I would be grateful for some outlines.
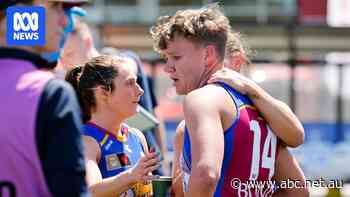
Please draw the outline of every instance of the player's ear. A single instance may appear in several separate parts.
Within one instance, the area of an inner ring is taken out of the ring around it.
[[[213,45],[208,45],[207,47],[206,45],[205,55],[205,59],[204,59],[207,66],[211,67],[212,66],[217,62],[217,56],[216,47]]]
[[[97,86],[95,89],[95,93],[96,99],[100,99],[104,101],[106,101],[107,98],[108,100],[108,98],[110,94],[111,93],[107,90],[106,89],[106,88],[101,85]]]
[[[240,71],[241,65],[245,64],[246,62],[246,61],[245,57],[243,53],[239,51],[236,52],[229,57],[230,59],[230,63],[229,67],[234,70],[238,72]]]

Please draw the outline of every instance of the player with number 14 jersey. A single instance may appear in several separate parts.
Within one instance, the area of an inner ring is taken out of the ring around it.
[[[217,197],[267,197],[272,196],[273,188],[269,183],[274,174],[277,145],[277,139],[265,121],[253,105],[250,99],[246,96],[244,96],[225,84],[219,83],[229,94],[235,103],[237,111],[236,119],[228,129],[224,131],[224,156],[221,171],[221,175],[216,187],[214,196]],[[186,193],[188,190],[188,185],[191,168],[191,144],[189,134],[187,128],[185,128],[183,149],[181,157],[181,167],[184,172],[183,181],[183,187]]]

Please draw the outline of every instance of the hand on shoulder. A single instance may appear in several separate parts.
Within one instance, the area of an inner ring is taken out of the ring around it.
[[[212,75],[208,82],[209,83],[222,82],[230,86],[242,94],[246,95],[250,93],[252,91],[252,87],[257,85],[256,84],[256,83],[250,79],[241,74],[240,73],[228,68],[223,68]]]

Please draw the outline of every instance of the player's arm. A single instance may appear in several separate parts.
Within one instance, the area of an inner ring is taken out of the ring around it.
[[[274,98],[263,89],[254,82],[239,73],[227,68],[220,71],[219,71],[213,75],[209,82],[213,83],[214,82],[221,81],[226,83],[241,93],[249,96],[262,115],[266,120],[272,129],[275,134],[287,145],[292,147],[296,147],[304,143],[304,130],[301,123],[289,107],[283,102],[279,100]]]
[[[98,166],[98,160],[100,160],[100,148],[96,141],[90,137],[84,135],[83,139],[85,147],[85,151],[86,161],[85,159],[86,167],[87,172],[86,177],[87,184],[92,196],[113,196],[127,190],[130,185],[136,181],[132,179],[129,170],[116,176],[104,179],[102,177],[100,170]]]
[[[294,180],[300,181],[300,184],[297,186],[302,186],[305,182],[305,178],[303,173],[298,163],[294,157],[293,157],[285,146],[280,146],[280,149],[276,159],[276,167],[274,179],[275,179],[280,185],[281,181]],[[278,189],[273,195],[273,197],[294,197],[296,196],[301,197],[308,197],[309,193],[307,188],[285,188],[281,189]]]
[[[220,177],[221,168],[224,152],[224,138],[220,115],[217,104],[217,96],[220,95],[213,92],[206,91],[202,88],[192,92],[185,97],[184,106],[184,112],[187,129],[188,127],[191,143],[192,165],[189,181],[189,189],[185,196],[196,197],[209,197],[213,196],[218,181]],[[207,89],[211,91],[216,89]]]
[[[185,126],[185,121],[181,121],[176,130],[175,136],[174,147],[173,170],[172,168],[172,194],[176,197],[182,197],[184,196],[182,184],[183,174],[182,170],[180,166],[180,156],[182,151],[183,145],[183,138]]]
[[[292,111],[287,104],[279,100],[274,98],[270,95],[264,90],[256,84],[254,84],[251,89],[248,93],[248,95],[252,100],[254,104],[265,119],[268,123],[274,133],[286,144],[291,147],[297,147],[304,143],[304,129],[300,121]]]
[[[138,182],[148,181],[153,179],[154,177],[147,174],[154,170],[155,160],[157,160],[157,155],[154,153],[148,154],[140,159],[136,165],[132,168],[121,173],[115,176],[103,179],[100,171],[98,165],[98,160],[104,158],[99,158],[100,152],[100,148],[96,141],[90,137],[84,135],[84,144],[86,148],[85,152],[86,160],[86,168],[87,174],[86,179],[89,189],[93,196],[115,196],[125,191],[134,184]]]

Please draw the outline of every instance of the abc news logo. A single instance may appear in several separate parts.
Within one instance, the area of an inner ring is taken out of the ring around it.
[[[39,38],[38,32],[35,31],[37,31],[39,26],[38,23],[38,16],[40,16],[36,13],[33,13],[31,14],[27,12],[21,14],[17,12],[17,13],[14,14],[14,20],[13,27],[15,31],[14,34],[14,39],[19,40],[31,39],[38,40]],[[25,24],[25,20],[29,21],[28,22],[27,25]],[[20,32],[20,30],[22,30],[25,32]]]
[[[45,9],[42,7],[19,7],[14,6],[7,9],[7,41],[8,45],[45,45]]]

